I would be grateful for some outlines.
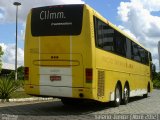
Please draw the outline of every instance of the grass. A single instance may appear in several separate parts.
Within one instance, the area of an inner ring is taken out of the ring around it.
[[[156,79],[154,80],[153,81],[153,87],[157,89],[160,89],[160,80]]]
[[[33,97],[25,93],[25,91],[16,91],[11,94],[11,98],[28,98]]]
[[[11,98],[11,94],[18,90],[18,89],[22,87],[23,83],[22,81],[18,80],[17,81],[9,79],[10,78],[1,78],[0,81],[0,99],[5,100],[7,100]]]

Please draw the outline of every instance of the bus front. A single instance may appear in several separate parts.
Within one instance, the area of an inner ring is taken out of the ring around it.
[[[91,86],[92,80],[92,56],[91,50],[92,48],[90,31],[85,28],[90,28],[89,16],[89,12],[87,12],[86,5],[79,5],[62,5],[42,7],[32,9],[28,16],[26,28],[25,49],[25,90],[27,94],[38,96],[51,96],[61,98],[91,98],[92,93],[89,89],[92,85]],[[86,84],[86,79],[88,80]]]

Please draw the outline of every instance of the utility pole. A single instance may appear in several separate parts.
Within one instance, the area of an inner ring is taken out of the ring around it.
[[[15,2],[12,4],[16,6],[16,39],[15,52],[15,80],[17,80],[17,40],[18,34],[17,36],[18,32],[17,34],[18,28],[18,6],[22,5],[21,4],[20,2]]]

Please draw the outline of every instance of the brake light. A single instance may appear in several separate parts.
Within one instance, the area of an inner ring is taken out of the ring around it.
[[[24,78],[25,80],[29,80],[29,67],[25,67],[24,70]]]
[[[86,83],[92,83],[93,77],[93,70],[90,68],[86,68]]]

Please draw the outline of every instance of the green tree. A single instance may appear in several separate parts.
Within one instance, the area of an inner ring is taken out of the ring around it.
[[[160,88],[160,71],[159,73],[155,72],[153,74],[153,84],[154,88]]]
[[[2,62],[1,58],[3,54],[2,47],[0,45],[0,72],[1,74],[2,66]]]
[[[18,76],[19,81],[20,80],[24,80],[24,68],[25,67],[21,66],[20,67],[19,66],[17,70]]]
[[[17,72],[17,76],[18,80],[24,80],[24,68],[25,67],[22,66],[18,67]],[[11,79],[15,79],[15,71],[12,71],[9,75],[10,80]]]

